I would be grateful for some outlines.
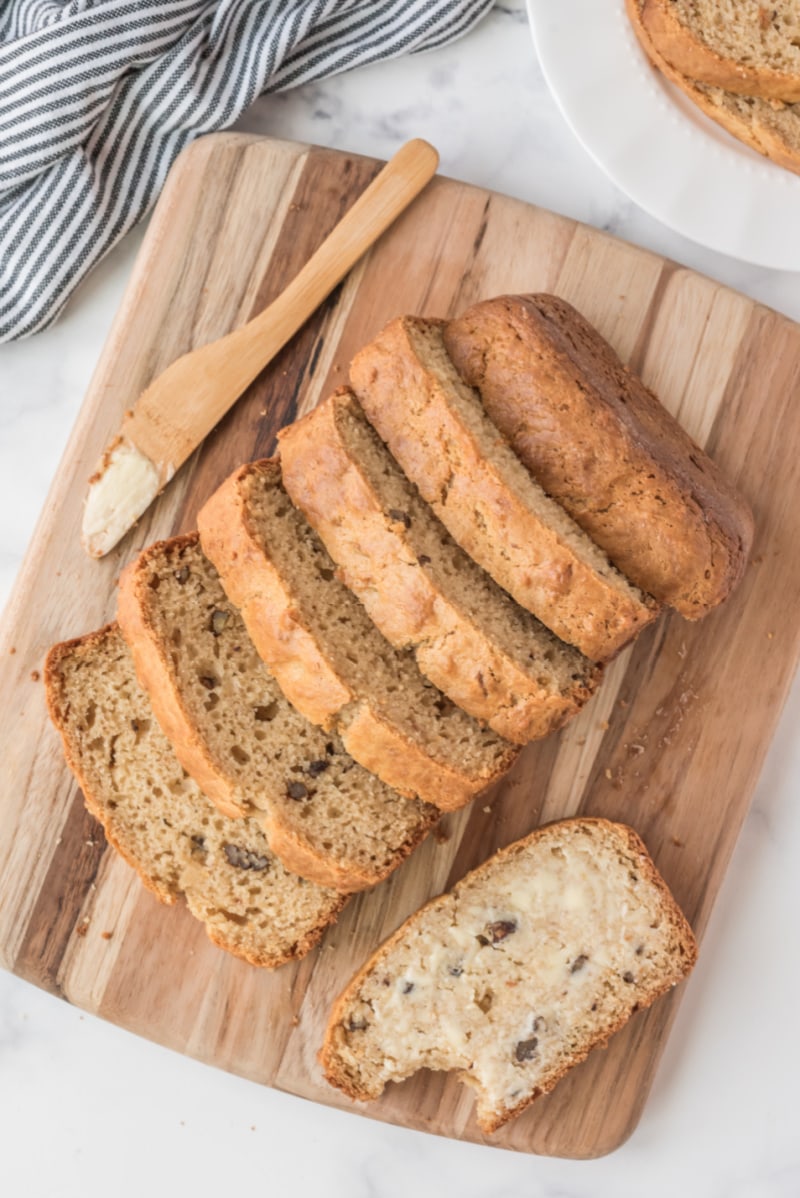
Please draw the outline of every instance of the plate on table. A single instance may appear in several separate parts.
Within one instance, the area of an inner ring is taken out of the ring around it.
[[[527,0],[534,41],[544,76],[568,124],[590,156],[622,191],[643,209],[669,227],[704,246],[757,265],[784,270],[800,270],[800,177],[765,159],[705,116],[683,93],[651,66],[629,23],[622,0]]]

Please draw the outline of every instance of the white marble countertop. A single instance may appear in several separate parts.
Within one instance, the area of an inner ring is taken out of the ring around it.
[[[108,1191],[118,1198],[188,1192],[201,1196],[247,1191],[397,1198],[457,1194],[464,1198],[542,1195],[563,1198],[675,1198],[796,1198],[800,1191],[800,1113],[795,1079],[800,1070],[796,1015],[800,976],[797,930],[800,835],[800,742],[794,733],[800,718],[800,686],[794,686],[641,1123],[626,1145],[593,1163],[550,1160],[436,1139],[309,1104],[182,1058],[72,1008],[9,975],[0,973],[0,1193],[11,1198],[93,1198]],[[237,127],[386,157],[410,136],[425,136],[441,150],[442,172],[555,209],[666,254],[800,319],[800,276],[758,269],[705,251],[651,220],[615,189],[574,140],[544,84],[531,43],[522,0],[500,3],[478,30],[450,48],[372,68],[258,102]],[[80,290],[57,326],[31,340],[0,349],[0,601],[10,589],[141,241],[141,227],[118,247]]]

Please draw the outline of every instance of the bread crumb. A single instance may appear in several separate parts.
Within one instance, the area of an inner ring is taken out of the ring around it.
[[[775,633],[771,631],[767,633],[767,638],[769,639],[773,639],[775,634]]]
[[[40,679],[40,672],[35,669],[30,672],[30,677],[33,682],[38,682]]]
[[[90,921],[88,917],[84,917],[83,921],[75,927],[75,934],[80,937],[85,937],[87,934]]]
[[[434,829],[433,834],[434,838],[438,844],[444,844],[448,842],[450,838],[450,833],[448,829],[438,824]]]
[[[9,655],[15,655],[17,651],[16,649],[17,648],[12,646],[9,650]]]
[[[629,701],[621,697],[618,701],[619,706],[624,709],[626,709],[630,706]]]
[[[300,1020],[299,1016],[297,1014],[293,1014],[291,1021],[291,1026],[295,1027],[299,1026]]]
[[[610,728],[610,723],[606,720],[601,722],[599,726],[601,730],[606,731]]]
[[[492,807],[487,805],[482,808],[483,812],[487,814],[491,813]]]
[[[678,838],[672,835],[671,839],[671,843],[676,847],[684,847],[684,842]]]
[[[103,931],[101,934],[101,938],[107,941],[113,938],[113,931]]]
[[[604,774],[606,778],[606,779],[611,780],[612,778],[612,773],[609,767],[604,770]]]

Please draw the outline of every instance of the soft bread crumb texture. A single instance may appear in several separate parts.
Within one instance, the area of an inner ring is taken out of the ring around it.
[[[285,488],[320,536],[339,569],[339,577],[355,593],[385,637],[397,648],[413,648],[419,669],[456,704],[515,743],[525,743],[556,730],[583,706],[599,684],[601,671],[573,647],[565,644],[513,600],[460,549],[393,459],[350,392],[342,389],[279,436]]]
[[[457,707],[421,673],[410,650],[395,649],[379,632],[356,597],[337,577],[335,565],[320,539],[283,490],[279,463],[267,460],[246,465],[229,478],[201,511],[199,521],[203,549],[216,565],[228,596],[240,608],[253,643],[291,703],[310,720],[337,731],[350,755],[401,793],[452,811],[486,788],[508,769],[520,750]]]
[[[272,967],[307,954],[347,901],[333,890],[321,889],[286,871],[271,849],[257,820],[224,818],[183,770],[155,719],[148,698],[138,684],[129,650],[116,625],[53,648],[47,658],[46,685],[51,717],[62,737],[67,760],[83,790],[88,809],[102,824],[108,839],[162,902],[172,904],[183,894],[191,913],[203,922],[213,943],[256,965]]]
[[[643,0],[625,0],[626,9],[637,37],[652,64],[685,93],[704,113],[757,152],[768,157],[787,170],[800,174],[800,105],[795,98],[785,103],[779,99],[739,94],[727,88],[702,82],[676,69],[655,44],[643,22]]]
[[[208,776],[233,794],[236,807],[261,820],[274,849],[288,867],[321,884],[348,891],[372,886],[392,871],[429,830],[438,814],[434,808],[403,798],[357,764],[345,751],[338,736],[314,726],[290,706],[254,648],[237,608],[227,598],[212,563],[202,554],[196,533],[150,546],[123,576],[120,594],[120,622],[157,713],[186,769],[199,781]]]
[[[594,660],[608,660],[657,615],[658,605],[624,577],[563,507],[550,498],[529,473],[483,410],[478,393],[460,378],[444,347],[445,322],[406,316],[390,322],[374,340],[357,354],[350,366],[351,384],[362,408],[408,478],[414,483],[456,542],[518,602],[555,633]]]
[[[800,8],[795,0],[777,0],[774,4],[759,0],[643,0],[641,8],[643,24],[658,51],[671,66],[690,78],[737,93],[777,102],[794,102],[800,99]]]
[[[639,1010],[686,976],[696,960],[696,945],[690,929],[638,837],[628,827],[595,819],[574,819],[548,825],[497,854],[447,893],[418,911],[376,952],[335,1004],[320,1057],[327,1079],[357,1100],[375,1099],[390,1081],[401,1081],[420,1069],[453,1070],[476,1090],[478,1123],[487,1132],[494,1131],[544,1093]]]
[[[533,476],[625,573],[656,598],[676,608],[686,618],[697,620],[725,599],[742,576],[752,540],[753,522],[748,506],[720,470],[577,310],[559,297],[543,294],[503,296],[475,304],[445,327],[444,341],[462,376],[478,390],[487,413]]]

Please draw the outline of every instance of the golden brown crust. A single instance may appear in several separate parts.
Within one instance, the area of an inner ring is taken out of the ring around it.
[[[249,475],[258,469],[280,478],[280,468],[276,458],[247,464],[226,479],[198,513],[198,525],[203,551],[217,569],[229,598],[239,609],[258,652],[275,677],[288,700],[311,721],[327,729],[333,728],[338,712],[355,697],[323,654],[317,641],[300,621],[289,587],[266,555],[263,546],[251,527],[243,488]]]
[[[68,730],[66,714],[62,706],[62,662],[77,653],[91,656],[103,643],[108,635],[118,630],[116,624],[112,623],[91,633],[56,644],[48,651],[44,671],[45,693],[50,718],[60,736],[66,762],[82,791],[86,808],[101,824],[107,841],[127,864],[133,868],[146,888],[166,905],[174,905],[182,892],[161,885],[144,871],[138,859],[123,845],[115,834],[107,809],[94,795],[91,783],[83,771]],[[305,955],[317,944],[327,928],[333,924],[349,899],[343,893],[339,902],[330,909],[330,916],[315,928],[308,931],[286,952],[272,954],[254,951],[238,940],[233,941],[208,922],[192,903],[188,904],[197,918],[203,922],[210,940],[217,946],[258,967],[275,968]]]
[[[444,343],[465,381],[479,389],[487,413],[540,484],[606,552],[619,569],[649,593],[690,619],[700,618],[725,599],[742,576],[752,540],[753,522],[748,506],[715,465],[636,376],[626,368],[597,331],[568,302],[546,294],[499,297],[476,304],[447,326]]]
[[[117,617],[121,630],[130,649],[139,683],[149,696],[156,719],[170,742],[179,761],[209,799],[229,818],[243,817],[247,812],[244,805],[236,797],[235,789],[230,780],[218,767],[202,738],[198,734],[194,721],[175,682],[172,670],[148,614],[148,590],[153,571],[152,562],[160,556],[166,542],[162,541],[149,546],[123,571],[119,583]],[[192,547],[198,543],[198,533],[192,533],[170,540],[169,545]]]
[[[251,814],[260,821],[273,851],[287,869],[318,885],[348,894],[375,886],[406,858],[427,834],[438,816],[438,811],[421,803],[418,820],[406,840],[394,850],[391,861],[380,867],[363,868],[353,861],[342,863],[324,849],[316,847],[283,819],[280,809],[268,799],[263,811],[252,811],[237,800],[235,783],[211,753],[181,693],[157,632],[148,615],[149,580],[158,569],[157,562],[166,548],[176,555],[183,548],[195,548],[199,543],[198,533],[192,533],[150,546],[125,570],[120,580],[118,607],[119,622],[133,658],[139,682],[149,695],[156,719],[170,742],[179,761],[202,790],[228,819]]]
[[[641,0],[641,22],[658,54],[677,71],[688,78],[738,94],[791,103],[800,102],[800,78],[788,72],[764,66],[752,66],[729,57],[713,49],[697,33],[682,22],[669,0]]]
[[[391,321],[375,339],[355,356],[350,367],[351,384],[365,413],[405,473],[463,549],[517,601],[562,639],[596,662],[610,659],[657,615],[657,604],[615,584],[580,556],[562,533],[526,503],[500,458],[491,461],[475,432],[466,424],[447,391],[421,360],[413,337],[444,326],[444,322],[405,317]],[[513,461],[500,437],[496,449]]]
[[[109,824],[106,811],[94,796],[90,782],[86,776],[74,751],[66,720],[66,713],[62,707],[62,661],[75,653],[90,655],[116,627],[113,622],[93,632],[51,646],[45,661],[44,672],[45,695],[50,719],[59,734],[65,759],[83,794],[86,808],[102,825],[106,839],[119,854],[136,872],[147,889],[166,905],[174,905],[178,894],[163,886],[143,872],[139,863],[120,843]]]
[[[793,173],[800,174],[800,152],[782,136],[774,121],[770,120],[771,111],[769,102],[756,97],[739,96],[727,90],[700,83],[676,70],[655,47],[642,23],[641,14],[641,0],[625,0],[627,13],[640,43],[652,64],[687,95],[706,115],[753,149]],[[800,134],[800,109],[793,105],[785,110],[793,116],[798,115],[798,134]]]
[[[477,719],[483,719],[498,733],[518,745],[543,736],[564,725],[595,689],[578,685],[569,696],[547,693],[455,606],[412,550],[402,523],[388,518],[365,473],[351,457],[337,427],[337,414],[356,402],[344,388],[279,435],[284,484],[290,496],[322,538],[338,566],[341,579],[357,594],[384,635],[397,647],[414,647],[420,670],[458,705]]]
[[[435,804],[441,811],[457,810],[501,777],[517,756],[512,746],[493,772],[481,778],[437,760],[378,711],[365,696],[357,696],[338,674],[317,639],[303,624],[291,590],[252,528],[242,487],[252,472],[265,472],[276,482],[281,476],[276,458],[247,464],[228,478],[200,511],[198,521],[203,550],[216,567],[228,596],[239,608],[256,649],[273,674],[288,700],[309,720],[337,732],[351,757],[402,795]]]
[[[637,870],[661,895],[665,915],[672,927],[682,952],[682,978],[689,974],[697,959],[697,944],[691,928],[653,862],[641,838],[630,827],[596,817],[578,817],[543,824],[526,837],[503,848],[461,879],[452,890],[430,900],[405,920],[360,968],[334,1003],[329,1018],[323,1043],[317,1055],[326,1080],[355,1101],[367,1101],[378,1097],[382,1091],[370,1092],[358,1088],[353,1079],[338,1067],[337,1042],[343,1017],[363,981],[374,971],[381,968],[394,947],[427,911],[440,905],[462,886],[474,880],[501,861],[522,853],[552,827],[558,825],[589,825],[596,829],[625,834],[628,851],[637,858]],[[572,1067],[585,1059],[593,1049],[602,1045],[628,1021],[629,1016],[622,1016],[610,1029],[606,1028],[583,1050],[576,1052],[568,1064],[516,1107],[493,1117],[479,1117],[478,1122],[483,1132],[490,1134],[518,1115],[538,1098],[550,1091]],[[680,980],[677,976],[668,980],[640,1000],[640,1007],[647,1007]],[[458,1072],[459,1079],[473,1085],[475,1081],[466,1073]]]
[[[332,888],[346,895],[370,889],[382,881],[400,865],[427,836],[441,814],[438,809],[428,805],[421,805],[420,818],[402,844],[393,850],[391,862],[381,870],[376,868],[369,872],[360,869],[353,862],[343,867],[334,857],[319,854],[271,812],[265,812],[261,820],[271,847],[287,869],[321,886]]]

